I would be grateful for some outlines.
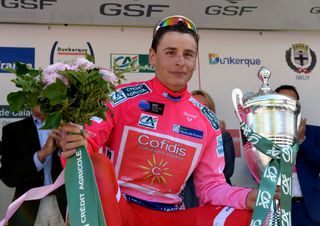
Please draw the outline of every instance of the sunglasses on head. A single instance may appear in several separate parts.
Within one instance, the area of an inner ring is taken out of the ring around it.
[[[179,22],[183,22],[188,28],[197,34],[198,34],[197,28],[196,27],[194,23],[189,19],[183,16],[179,15],[173,15],[175,16],[171,16],[167,17],[160,21],[156,28],[155,27],[154,34],[156,34],[159,29],[162,28],[169,26],[174,26],[178,24]]]

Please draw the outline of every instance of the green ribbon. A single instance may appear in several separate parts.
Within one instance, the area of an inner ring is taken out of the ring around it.
[[[291,226],[291,201],[292,191],[291,187],[292,179],[292,172],[297,151],[299,147],[296,141],[290,146],[281,147],[277,145],[270,140],[265,138],[258,134],[254,133],[250,127],[245,123],[241,121],[241,128],[250,143],[253,144],[255,148],[271,158],[271,159],[265,170],[263,175],[262,175],[254,210],[250,226],[259,226],[264,224],[269,212],[269,217],[273,215],[273,210],[277,209],[276,205],[273,199],[279,177],[280,177],[281,183],[280,216],[280,226]]]
[[[100,198],[92,164],[85,147],[83,145],[82,147],[77,148],[76,154],[69,158],[68,158],[65,171],[65,180],[67,199],[68,203],[69,213],[70,226],[106,226]]]

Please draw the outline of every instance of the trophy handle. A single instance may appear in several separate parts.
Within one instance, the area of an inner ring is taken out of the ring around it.
[[[233,89],[232,94],[232,99],[235,111],[235,112],[237,116],[241,123],[243,121],[240,115],[239,110],[239,105],[242,106],[243,106],[242,97],[243,99],[243,94],[241,90],[237,88],[235,89]]]

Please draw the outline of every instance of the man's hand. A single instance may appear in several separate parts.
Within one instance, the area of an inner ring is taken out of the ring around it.
[[[254,209],[257,196],[258,192],[258,189],[256,188],[254,189],[252,189],[248,194],[246,198],[246,205],[247,209],[252,210]]]
[[[253,210],[255,206],[256,199],[258,194],[258,190],[259,189],[255,188],[251,190],[248,194],[246,198],[246,206],[249,210]],[[274,196],[274,199],[280,200],[280,196],[281,192],[280,186],[277,186],[276,189]]]
[[[302,118],[299,126],[297,132],[297,137],[299,144],[300,144],[304,141],[305,137],[306,126],[307,120],[306,118]]]
[[[90,135],[84,130],[78,126],[68,124],[59,129],[54,131],[54,135],[59,147],[62,151],[62,157],[67,158],[75,154],[77,148],[81,146],[86,146],[87,144],[87,139]]]
[[[55,143],[55,141],[52,135],[50,134],[48,137],[48,138],[44,146],[41,150],[37,152],[37,156],[39,160],[43,163],[44,162],[46,157],[53,153],[54,151],[57,147]]]

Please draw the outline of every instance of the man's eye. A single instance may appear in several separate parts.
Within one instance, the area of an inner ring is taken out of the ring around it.
[[[176,53],[173,51],[169,51],[168,50],[167,55],[174,55]]]
[[[185,53],[184,55],[187,57],[191,58],[194,57],[194,54],[190,53]]]

